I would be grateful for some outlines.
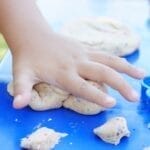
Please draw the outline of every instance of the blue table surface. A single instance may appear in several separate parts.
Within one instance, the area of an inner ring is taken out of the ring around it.
[[[42,112],[38,112],[34,111],[27,107],[21,110],[16,110],[12,108],[12,97],[8,95],[6,88],[7,83],[11,77],[11,66],[10,57],[6,56],[0,66],[0,145],[2,150],[19,150],[20,139],[24,137],[28,134],[35,130],[39,126],[44,126],[55,129],[57,131],[61,132],[65,132],[69,134],[67,137],[62,139],[60,143],[56,146],[56,150],[99,150],[109,150],[113,149],[118,150],[141,150],[145,147],[150,146],[150,130],[147,126],[150,121],[150,109],[141,100],[136,103],[131,103],[127,101],[120,95],[115,90],[110,89],[110,94],[117,99],[117,105],[113,108],[94,116],[87,116],[81,115],[69,110],[63,108],[56,110],[51,110]],[[148,5],[145,0],[141,1],[131,1],[126,2],[124,1],[113,1],[108,0],[104,1],[92,0],[94,1],[89,0],[85,1],[81,1],[80,5],[81,16],[86,15],[87,12],[94,16],[102,15],[111,16],[118,19],[120,18],[124,19],[123,21],[127,23],[130,27],[134,29],[140,34],[142,41],[140,48],[140,51],[137,51],[131,55],[126,56],[127,60],[135,65],[140,66],[146,69],[149,74],[149,67],[148,63],[150,56],[149,48],[150,36],[150,32],[148,16]],[[129,128],[131,132],[131,138],[123,138],[118,146],[113,145],[105,143],[93,134],[92,129],[102,124],[110,118],[116,116],[124,116],[127,120]],[[124,76],[128,82],[140,93],[140,85],[141,81],[135,80],[125,75]],[[57,29],[61,26],[62,22],[70,19],[69,16],[64,15],[63,21],[61,22],[53,21],[52,23],[53,27]],[[76,5],[80,2],[79,0],[73,2],[72,7]],[[84,7],[84,14],[82,11],[82,4]],[[115,8],[117,7],[119,10],[118,14]],[[88,4],[88,9],[86,10],[85,8]],[[77,10],[73,10],[75,15]],[[70,8],[72,6],[68,4]],[[78,15],[74,16],[78,18]],[[45,7],[44,11],[47,9]],[[47,120],[52,119],[49,121]]]

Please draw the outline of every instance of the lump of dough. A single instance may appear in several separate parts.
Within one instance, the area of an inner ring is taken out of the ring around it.
[[[71,95],[68,99],[64,101],[63,105],[64,107],[72,110],[81,114],[88,115],[92,115],[100,113],[100,112],[105,110],[105,108],[100,106],[101,105],[98,105],[94,103],[88,101],[84,99],[76,97]],[[99,89],[104,90],[102,91],[106,92],[106,88],[103,84],[99,85],[97,83],[90,81],[88,81],[89,83],[94,85],[95,86]]]
[[[93,132],[104,141],[108,143],[110,143],[116,145],[120,143],[121,138],[125,136],[128,137],[130,136],[130,131],[128,129],[126,119],[122,117],[115,117],[109,120],[104,124],[101,126],[94,129]]]
[[[45,83],[41,83],[39,84],[38,84],[34,86],[34,90],[32,92],[32,98],[29,104],[30,107],[34,110],[41,111],[50,109],[54,109],[62,107],[63,103],[64,100],[68,98],[69,94],[66,92],[51,85],[49,85]]]
[[[72,110],[81,114],[88,115],[92,115],[100,113],[100,112],[105,110],[104,107],[102,107],[96,104],[83,99],[74,97],[75,96],[71,96],[65,101],[64,101],[63,105],[64,107]]]
[[[40,83],[36,85],[35,85],[32,91],[32,97],[30,102],[29,105],[33,110],[41,111],[51,109],[59,108],[63,105],[63,101],[68,98],[69,94],[69,93],[66,92],[51,85],[49,85],[45,83]],[[8,90],[9,94],[13,96],[14,95],[13,90],[13,86],[12,82],[10,82],[7,87],[7,92]]]
[[[90,18],[82,18],[78,20],[73,21],[67,24],[62,28],[60,32],[64,35],[66,36],[77,40],[84,44],[93,48],[113,54],[120,56],[122,56],[130,54],[139,48],[140,42],[140,37],[125,25],[117,20],[105,17],[92,17]]]
[[[50,150],[54,148],[56,144],[58,144],[61,138],[67,136],[67,134],[65,133],[61,133],[57,132],[52,129],[46,128],[47,127],[43,127],[41,128],[40,128],[27,137],[26,137],[21,140],[21,145],[20,143],[21,148],[23,148],[31,150]]]
[[[32,91],[32,97],[30,102],[29,105],[33,110],[40,111],[59,108],[63,105],[66,108],[73,110],[78,113],[88,115],[92,115],[100,113],[100,112],[105,110],[106,109],[96,104],[80,98],[73,96],[66,92],[62,90],[51,85],[49,85],[45,83],[40,83],[36,85],[35,85]],[[99,89],[105,92],[107,92],[106,88],[103,83],[100,85],[94,82],[90,81],[87,81],[91,84],[95,86]],[[13,96],[13,87],[12,83],[9,83],[7,87],[7,91]]]

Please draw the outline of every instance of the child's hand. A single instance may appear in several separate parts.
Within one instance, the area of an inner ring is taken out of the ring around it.
[[[96,103],[105,107],[111,107],[115,105],[115,100],[103,92],[99,90],[95,87],[89,84],[85,79],[87,79],[101,83],[105,83],[109,85],[113,88],[117,90],[126,98],[131,101],[134,101],[138,99],[138,95],[137,94],[122,77],[117,71],[124,73],[136,78],[140,78],[144,77],[144,72],[132,66],[123,59],[115,56],[112,56],[83,47],[84,46],[79,43],[63,37],[51,31],[50,27],[45,20],[41,14],[36,4],[36,0],[0,0],[0,29],[4,36],[8,44],[11,49],[13,57],[13,66],[14,88],[14,94],[15,96],[13,104],[15,108],[21,108],[27,105],[31,98],[31,92],[34,84],[41,82],[46,82],[57,86],[68,91],[76,96],[84,98],[88,100]]]
[[[109,96],[88,83],[85,79],[87,79],[101,83],[105,83],[113,88],[117,90],[126,98],[131,101],[134,101],[138,99],[138,95],[123,78],[118,72],[125,73],[135,78],[141,78],[145,76],[143,70],[135,68],[131,65],[124,59],[86,48],[79,43],[56,34],[57,33],[48,33],[44,36],[38,36],[32,37],[32,42],[28,43],[29,44],[23,46],[20,50],[16,50],[13,54],[13,59],[14,61],[13,65],[14,74],[14,95],[15,93],[14,106],[16,108],[21,108],[27,105],[31,98],[31,92],[34,84],[41,82],[46,82],[57,86],[72,93],[73,95],[81,97],[88,100],[96,103],[105,107],[111,107],[115,105],[115,99]]]

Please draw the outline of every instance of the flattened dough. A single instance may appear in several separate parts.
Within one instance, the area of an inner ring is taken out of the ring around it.
[[[125,136],[128,137],[130,136],[130,131],[128,129],[126,119],[122,117],[115,117],[109,120],[104,124],[101,126],[94,129],[93,132],[104,141],[108,143],[110,143],[116,145],[120,143],[121,138]]]
[[[43,127],[41,128],[40,128],[27,137],[23,138],[21,141],[21,148],[23,148],[31,150],[51,150],[56,146],[54,145],[58,144],[61,138],[67,136],[67,134],[65,133],[61,133],[57,132],[52,129],[46,128],[47,127]]]
[[[140,39],[139,36],[130,29],[127,26],[120,22],[110,18],[104,17],[92,17],[90,18],[84,18],[77,20],[71,22],[65,25],[62,28],[60,32],[64,35],[68,37],[70,37],[79,41],[84,44],[96,49],[120,56],[122,56],[130,54],[139,48],[140,43]]]
[[[88,101],[84,99],[79,98],[74,96],[70,96],[67,100],[64,101],[63,105],[64,107],[72,110],[81,114],[88,115],[92,115],[100,113],[100,112],[105,110],[105,108],[100,106],[101,105],[98,105],[94,103]],[[100,89],[105,92],[107,91],[105,86],[101,84],[102,85],[99,85],[96,83],[89,81],[89,83],[94,85],[95,86],[99,89]]]
[[[66,92],[53,86],[49,85],[45,83],[40,83],[36,85],[35,85],[33,90],[32,91],[32,98],[29,104],[29,105],[33,110],[40,111],[51,109],[59,108],[62,107],[63,103],[64,100],[68,98],[69,94],[69,93]],[[13,92],[13,87],[12,83],[13,82],[9,83],[7,87],[7,92],[8,90],[9,94],[13,96],[14,95]]]

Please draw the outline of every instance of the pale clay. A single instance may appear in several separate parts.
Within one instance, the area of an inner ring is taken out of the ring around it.
[[[118,56],[122,56],[130,54],[139,48],[140,43],[140,39],[138,35],[128,27],[124,24],[114,19],[105,17],[93,17],[89,18],[81,18],[77,20],[71,21],[70,23],[66,23],[62,28],[60,32],[61,33],[66,36],[75,39],[79,41],[85,45],[91,47],[100,51],[104,51],[110,53],[110,54],[114,54]]]
[[[53,86],[49,85],[45,83],[39,83],[41,84],[37,84],[32,91],[32,97],[30,102],[29,105],[33,110],[40,111],[51,109],[54,109],[62,107],[63,103],[63,102],[69,95],[68,93],[64,91]],[[13,96],[13,87],[12,82],[9,84],[8,85],[7,90],[9,93],[9,94]]]
[[[28,136],[24,138],[21,141],[21,145],[20,143],[21,148],[23,148],[31,150],[50,150],[54,149],[55,145],[59,143],[60,139],[67,136],[67,135],[68,134],[64,133],[57,132],[52,129],[50,129],[46,127],[41,127],[43,128],[40,128]]]
[[[33,110],[43,110],[54,109],[62,107],[63,103],[64,100],[68,98],[69,94],[66,92],[53,86],[43,83],[41,83],[35,86],[34,87],[34,91],[33,93],[31,103],[30,101],[29,105]]]
[[[88,115],[92,115],[100,113],[100,112],[105,110],[105,108],[100,106],[101,105],[98,105],[94,103],[93,103],[81,98],[75,97],[71,95],[68,99],[64,101],[63,105],[64,107],[72,110],[81,114]],[[106,94],[107,90],[106,88],[103,84],[99,85],[96,83],[90,81],[88,82],[95,86],[99,89],[105,92]]]
[[[51,85],[49,85],[45,83],[40,83],[35,86],[34,87],[32,91],[32,98],[29,104],[30,107],[34,110],[38,111],[42,111],[50,109],[54,109],[59,108],[63,106],[66,108],[70,109],[81,114],[88,115],[92,115],[100,113],[100,112],[105,110],[104,108],[96,104],[80,98],[75,97],[64,91]],[[89,81],[88,81],[89,83],[106,92],[106,88],[103,84],[99,85],[96,83]],[[10,82],[7,87],[7,92],[8,90],[9,94],[13,96],[13,87],[12,82]]]
[[[130,136],[130,132],[128,128],[126,119],[123,117],[115,117],[111,119],[107,121],[107,122],[100,126],[94,129],[93,132],[104,141],[108,143],[115,144],[113,145],[118,145],[120,142],[121,138],[125,136],[128,137]]]

